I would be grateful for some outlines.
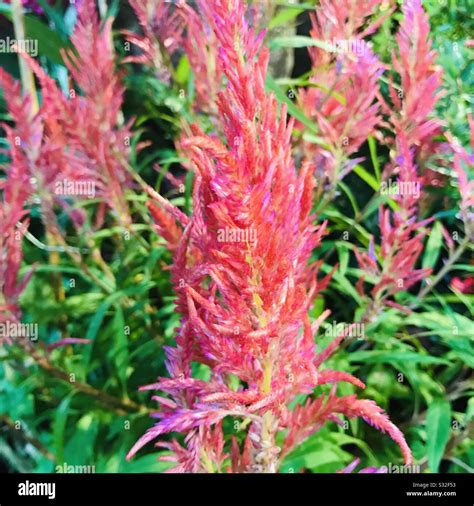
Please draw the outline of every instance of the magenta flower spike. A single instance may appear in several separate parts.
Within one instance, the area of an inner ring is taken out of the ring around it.
[[[316,354],[315,335],[330,311],[325,311],[312,324],[307,314],[314,298],[328,283],[329,277],[318,279],[319,262],[310,262],[312,251],[320,245],[327,224],[316,226],[311,211],[314,187],[313,166],[307,162],[296,168],[291,153],[292,120],[288,120],[285,107],[279,108],[275,96],[266,93],[264,86],[269,58],[268,50],[262,46],[263,33],[255,34],[245,20],[245,3],[241,0],[211,0],[207,3],[212,29],[220,44],[218,62],[227,82],[217,101],[224,140],[206,134],[193,126],[193,136],[182,138],[181,146],[195,172],[192,215],[188,217],[158,196],[158,203],[150,205],[151,211],[174,253],[172,275],[177,297],[177,310],[183,315],[174,346],[166,349],[169,378],[159,378],[157,382],[141,389],[161,391],[154,398],[161,406],[155,416],[159,421],[129,450],[129,459],[146,444],[169,432],[181,433],[181,440],[161,441],[156,445],[169,451],[161,460],[175,462],[172,472],[277,472],[285,456],[328,421],[342,422],[338,416],[361,417],[378,429],[387,432],[400,446],[406,463],[412,463],[411,453],[402,434],[373,401],[357,399],[356,395],[336,396],[336,382],[345,381],[363,389],[364,384],[352,375],[321,367],[346,335],[340,334],[323,350]],[[245,436],[241,442],[235,437],[227,441],[221,426],[226,418],[233,419],[239,432]],[[211,372],[208,380],[194,378],[194,364],[206,365]],[[314,394],[303,404],[288,408],[299,394]],[[318,393],[318,386],[329,383],[334,384],[329,394]]]
[[[120,116],[124,90],[120,82],[120,76],[116,71],[110,18],[101,28],[94,1],[84,0],[78,9],[78,21],[71,39],[74,49],[63,53],[64,60],[73,81],[81,90],[70,89],[67,97],[53,79],[28,55],[23,55],[37,77],[41,90],[41,104],[39,112],[34,116],[25,117],[25,113],[21,106],[23,99],[20,89],[4,71],[0,71],[0,81],[10,114],[14,122],[10,136],[10,153],[13,165],[19,163],[22,156],[33,187],[42,201],[43,217],[49,230],[54,227],[53,203],[66,208],[77,225],[82,223],[76,209],[69,209],[71,200],[101,196],[123,225],[131,224],[127,203],[124,194],[124,188],[131,185],[131,179],[123,166],[123,161],[128,159],[131,137],[130,125],[120,125]],[[74,188],[74,183],[86,183],[89,192],[67,191],[67,185]],[[21,139],[16,144],[11,139]]]
[[[304,153],[315,162],[318,176],[326,179],[331,189],[334,190],[339,179],[343,179],[352,169],[357,160],[352,163],[348,161],[349,157],[357,151],[369,135],[373,134],[380,121],[379,111],[380,107],[376,98],[379,90],[377,81],[385,69],[363,37],[373,32],[391,11],[366,26],[368,18],[373,15],[382,2],[375,0],[360,2],[346,0],[342,2],[321,1],[311,17],[312,25],[311,36],[316,42],[326,44],[326,47],[310,47],[309,51],[313,68],[313,74],[310,79],[312,86],[299,92],[299,102],[307,117],[313,119],[319,132],[319,137],[325,142],[316,144],[310,141],[304,142]]]

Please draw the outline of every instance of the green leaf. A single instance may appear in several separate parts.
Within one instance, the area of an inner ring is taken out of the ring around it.
[[[271,29],[278,26],[285,24],[297,17],[300,13],[304,12],[304,9],[299,8],[295,7],[291,7],[280,10],[272,19],[269,23],[268,28]]]
[[[65,432],[68,412],[71,401],[76,392],[77,391],[73,391],[64,398],[55,411],[53,426],[53,441],[55,450],[56,462],[63,463],[64,461]]]
[[[303,139],[304,141],[319,145],[323,147],[327,150],[331,150],[331,146],[325,142],[324,138],[310,133],[311,132],[304,132],[303,135]]]
[[[325,50],[330,51],[332,50],[332,45],[327,42],[321,41],[308,36],[296,35],[289,36],[279,37],[275,38],[269,42],[269,49],[284,48],[293,48],[314,47],[318,47]]]
[[[346,273],[349,260],[349,249],[345,241],[341,241],[336,244],[336,248],[338,252],[339,260],[339,266],[340,264],[339,271],[343,277]]]
[[[190,76],[190,65],[188,57],[185,55],[183,55],[180,60],[177,67],[175,74],[175,79],[178,84],[183,85],[187,83]]]
[[[37,41],[38,45],[38,52],[40,55],[48,57],[53,63],[64,65],[60,50],[70,47],[68,43],[60,37],[57,33],[42,22],[37,17],[31,16],[25,16],[24,19],[25,27],[25,31],[27,38]]]
[[[424,254],[422,262],[422,268],[433,268],[437,261],[439,256],[443,241],[442,228],[440,222],[435,222],[435,223],[431,230]]]
[[[355,197],[350,189],[346,184],[339,180],[338,185],[344,192],[350,201],[354,211],[354,215],[357,216],[359,213],[359,209],[356,198]]]
[[[118,303],[114,305],[115,313],[112,324],[114,340],[112,352],[117,372],[125,391],[126,390],[127,372],[129,358],[128,341],[125,331],[125,320],[123,311],[121,306]]]
[[[289,98],[272,78],[267,74],[266,84],[266,88],[274,93],[276,97],[280,102],[284,102],[287,106],[289,113],[298,120],[310,130],[314,133],[318,133],[317,127],[314,122],[303,113]]]
[[[375,191],[379,191],[379,184],[373,175],[372,175],[365,169],[360,165],[355,165],[353,171],[364,181]]]
[[[358,361],[368,363],[393,363],[391,362],[430,364],[441,364],[450,365],[449,360],[413,352],[395,351],[358,351],[350,354],[348,359],[352,362]]]
[[[443,399],[436,399],[429,405],[426,424],[427,439],[426,443],[427,449],[428,464],[432,472],[438,472],[440,462],[444,454],[445,448],[448,441],[451,427],[451,410],[450,403]]]
[[[93,460],[94,452],[94,445],[98,433],[99,425],[97,416],[93,411],[92,413],[88,413],[81,417],[75,425],[74,433],[67,443],[65,449],[65,462],[58,460],[56,464],[61,465],[65,463],[69,465],[85,465],[89,466],[94,464]]]
[[[372,164],[373,165],[376,176],[378,182],[380,182],[381,178],[380,173],[380,167],[377,155],[377,145],[375,140],[373,136],[369,136],[368,138],[368,142],[370,153]]]

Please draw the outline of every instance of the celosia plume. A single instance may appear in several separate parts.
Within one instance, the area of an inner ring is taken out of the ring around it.
[[[395,184],[397,189],[394,199],[399,204],[399,211],[392,211],[382,206],[379,213],[379,226],[381,234],[380,251],[377,258],[373,242],[368,253],[356,253],[359,264],[369,275],[376,277],[376,282],[371,292],[372,300],[370,304],[368,316],[373,318],[386,303],[404,309],[388,298],[398,292],[404,291],[430,274],[431,269],[416,269],[416,264],[423,250],[423,239],[428,231],[422,228],[432,220],[418,221],[418,217],[424,179],[416,163],[416,157],[420,155],[422,148],[427,152],[432,148],[433,136],[439,131],[441,123],[437,118],[429,118],[440,95],[439,90],[441,75],[441,69],[435,65],[436,54],[431,48],[428,17],[422,7],[420,0],[405,0],[402,7],[404,16],[396,37],[399,49],[399,56],[393,53],[394,68],[399,73],[401,82],[400,95],[391,84],[389,90],[394,106],[393,110],[379,97],[385,111],[389,115],[390,127],[396,134],[395,138],[388,141],[393,142],[396,155],[385,171],[386,180],[383,184]],[[358,291],[363,294],[364,276],[358,281]],[[392,176],[396,177],[395,182],[388,178]]]
[[[401,446],[406,463],[411,462],[411,454],[402,435],[373,401],[359,400],[355,396],[337,397],[334,386],[329,396],[322,395],[291,411],[288,406],[298,394],[311,394],[319,385],[344,381],[363,387],[363,383],[349,374],[320,368],[346,335],[339,336],[323,351],[316,355],[314,340],[319,327],[330,312],[326,310],[312,325],[307,314],[314,298],[328,283],[329,277],[318,279],[319,262],[310,262],[311,255],[321,242],[327,225],[315,226],[311,211],[314,187],[313,166],[307,162],[295,168],[291,150],[292,120],[287,121],[286,107],[279,108],[274,96],[266,93],[264,86],[269,58],[268,50],[262,47],[263,33],[256,35],[246,22],[244,1],[208,1],[210,25],[220,45],[218,63],[227,80],[226,89],[219,93],[217,103],[225,139],[221,141],[193,127],[194,137],[182,138],[181,149],[186,152],[195,171],[192,216],[183,219],[159,198],[160,209],[151,208],[160,228],[167,231],[174,250],[173,279],[177,297],[177,309],[182,315],[181,326],[176,337],[176,347],[166,348],[169,377],[142,389],[159,390],[170,397],[155,396],[162,408],[155,416],[160,420],[136,444],[128,454],[129,459],[145,444],[168,432],[185,433],[184,443],[158,443],[173,453],[164,459],[176,462],[174,471],[189,472],[226,470],[236,472],[276,472],[284,455],[327,421],[340,421],[337,416],[360,417],[387,433]],[[226,417],[237,418],[247,427],[242,449],[236,439],[231,442],[228,459],[220,423]],[[211,371],[209,382],[193,378],[191,362],[207,365]],[[176,233],[174,220],[165,220],[162,213],[169,213],[184,229],[182,234]],[[282,448],[277,444],[276,435],[287,430]]]
[[[42,100],[39,112],[34,116],[21,105],[23,100],[19,88],[8,74],[1,70],[0,76],[4,97],[15,125],[9,133],[11,165],[23,164],[30,177],[30,185],[40,196],[44,219],[48,228],[56,228],[53,210],[54,203],[68,209],[71,196],[65,194],[60,188],[66,183],[86,182],[94,186],[94,190],[116,213],[118,220],[125,225],[130,225],[129,211],[124,194],[124,187],[131,184],[130,178],[123,167],[123,161],[128,158],[131,135],[129,125],[120,125],[120,110],[123,99],[123,88],[115,68],[115,60],[111,32],[111,18],[101,28],[93,0],[84,0],[79,8],[78,21],[71,39],[75,49],[62,54],[73,81],[80,89],[82,94],[71,88],[67,98],[58,86],[29,55],[23,55],[39,80]],[[85,194],[78,192],[72,195],[74,199],[88,198]]]
[[[22,259],[22,241],[23,233],[27,226],[26,217],[28,213],[26,205],[33,192],[31,166],[35,164],[39,155],[42,132],[42,126],[38,117],[34,115],[29,97],[23,97],[21,93],[20,84],[14,81],[4,70],[0,68],[0,85],[4,97],[8,104],[10,114],[14,117],[19,127],[15,129],[5,123],[1,125],[6,132],[6,136],[10,146],[8,153],[11,161],[1,170],[5,173],[0,181],[0,321],[18,315],[17,300],[31,275],[31,271],[21,282],[18,278],[18,274]]]
[[[324,146],[307,142],[303,145],[305,153],[315,161],[318,176],[327,179],[331,190],[335,190],[338,180],[344,178],[358,160],[352,162],[348,161],[349,156],[358,150],[380,121],[378,104],[375,99],[378,92],[378,79],[383,72],[384,67],[362,37],[374,31],[386,16],[381,17],[363,29],[369,16],[373,15],[383,2],[376,0],[361,2],[348,0],[337,3],[322,0],[311,17],[312,23],[311,37],[316,41],[326,43],[327,48],[313,47],[309,48],[313,69],[310,88],[299,91],[299,102],[307,117],[314,120],[318,128],[320,137],[324,140]]]
[[[429,18],[422,6],[421,0],[405,0],[402,9],[404,14],[396,39],[398,46],[398,57],[394,50],[392,54],[393,66],[400,78],[400,87],[398,91],[392,84],[388,87],[393,104],[390,108],[379,94],[379,98],[389,116],[395,131],[403,131],[409,140],[410,146],[416,146],[417,152],[424,148],[424,144],[431,144],[433,136],[440,132],[440,127],[442,123],[438,118],[430,117],[438,100],[442,96],[440,91],[442,72],[442,68],[436,64],[437,53],[432,48],[432,42],[430,36]]]
[[[379,226],[381,234],[380,251],[377,258],[372,242],[369,252],[363,253],[355,250],[360,267],[378,280],[371,291],[372,302],[371,313],[372,318],[386,304],[393,305],[394,301],[387,298],[398,292],[405,291],[431,273],[431,269],[416,269],[416,264],[423,249],[423,239],[427,233],[422,228],[432,220],[417,221],[418,205],[421,189],[421,179],[417,174],[413,150],[409,148],[408,141],[403,132],[398,132],[397,139],[397,150],[398,154],[396,161],[398,177],[396,181],[398,193],[394,197],[399,206],[399,210],[394,212],[382,206],[379,213]],[[364,295],[363,284],[363,276],[358,282],[358,291]]]
[[[164,53],[170,57],[181,46],[183,41],[182,34],[184,26],[184,19],[181,11],[185,3],[179,1],[174,4],[165,0],[129,0],[138,20],[144,35],[138,35],[130,31],[124,31],[127,40],[142,52],[138,55],[129,56],[123,61],[142,64],[154,69],[158,78],[166,80],[170,79],[170,71],[164,60]]]

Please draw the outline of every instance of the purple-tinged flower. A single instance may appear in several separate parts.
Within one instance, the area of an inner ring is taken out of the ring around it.
[[[152,207],[158,226],[168,235],[174,254],[172,276],[177,296],[177,310],[183,315],[174,346],[166,349],[168,378],[162,378],[141,390],[159,390],[161,394],[155,397],[162,408],[154,415],[158,420],[133,447],[128,454],[129,459],[144,445],[169,432],[185,434],[184,442],[158,443],[174,453],[163,458],[176,462],[173,472],[219,472],[228,452],[231,462],[227,470],[233,472],[277,472],[283,456],[329,421],[341,423],[340,416],[360,417],[391,436],[400,446],[406,462],[411,463],[411,453],[401,433],[374,402],[350,396],[336,397],[336,383],[343,381],[362,388],[365,384],[348,373],[321,368],[347,334],[341,334],[321,352],[316,353],[314,340],[320,326],[330,312],[325,310],[312,325],[307,313],[318,293],[326,287],[330,277],[318,278],[319,262],[310,262],[312,251],[318,247],[325,233],[326,223],[316,227],[311,212],[314,187],[313,166],[305,161],[298,170],[292,158],[291,143],[293,120],[288,120],[285,106],[279,108],[275,97],[264,90],[269,56],[262,44],[263,34],[255,34],[246,21],[244,1],[209,0],[210,25],[220,45],[218,63],[228,83],[217,99],[223,140],[205,134],[196,126],[191,127],[193,135],[181,139],[180,149],[187,154],[195,174],[192,215],[188,218],[158,195],[159,213]],[[246,433],[242,448],[234,438],[227,449],[221,423],[225,417],[232,417]],[[299,394],[311,394],[323,384],[334,384],[329,395],[322,394],[290,411],[289,406]],[[192,362],[210,367],[210,379],[206,381],[192,377]],[[277,445],[277,435],[282,436],[283,444]]]

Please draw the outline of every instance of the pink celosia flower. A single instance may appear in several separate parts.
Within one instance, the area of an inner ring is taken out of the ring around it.
[[[391,98],[394,106],[390,108],[379,94],[380,100],[385,110],[390,117],[390,121],[397,131],[401,130],[405,133],[411,145],[416,146],[418,151],[427,143],[431,143],[432,137],[440,132],[441,120],[429,117],[441,95],[439,89],[441,85],[442,69],[436,62],[437,53],[431,48],[432,42],[429,36],[430,29],[428,16],[424,11],[420,0],[405,0],[402,7],[404,16],[396,37],[398,45],[398,56],[393,50],[392,58],[394,68],[400,76],[400,93],[391,84],[389,88]]]
[[[31,275],[32,271],[21,280],[17,278],[22,259],[22,241],[23,233],[27,226],[26,216],[27,216],[26,204],[32,193],[31,176],[29,169],[30,163],[35,163],[41,137],[41,123],[34,117],[31,107],[31,102],[28,97],[21,97],[20,86],[7,73],[0,69],[0,85],[9,106],[9,110],[19,123],[19,127],[16,131],[6,124],[2,125],[6,132],[11,148],[10,153],[11,161],[5,169],[5,177],[0,180],[0,322],[18,315],[17,301]]]
[[[330,0],[321,0],[312,19],[313,31],[312,35],[316,38],[323,41],[344,40],[348,41],[354,38],[362,39],[374,33],[383,22],[393,12],[393,8],[390,7],[391,1],[387,2],[383,0],[341,0],[336,3]],[[322,61],[331,59],[317,48],[311,48],[310,50],[313,60]],[[367,20],[377,12],[382,7],[386,10],[384,14],[380,15],[374,20],[367,24]]]
[[[163,60],[163,52],[171,56],[181,47],[183,42],[182,33],[184,26],[184,19],[181,11],[186,2],[180,0],[174,4],[165,0],[129,0],[143,31],[141,36],[129,31],[123,32],[129,42],[141,50],[141,54],[128,57],[123,61],[142,64],[153,68],[157,73],[159,79],[170,80],[170,73]]]
[[[204,0],[197,0],[197,11],[187,4],[183,10],[186,27],[186,35],[183,39],[183,47],[188,59],[194,75],[194,84],[196,93],[195,106],[197,110],[206,112],[213,115],[217,113],[215,104],[218,91],[220,90],[222,81],[222,71],[217,64],[219,47],[218,41],[214,32],[210,27],[210,20],[209,3]]]
[[[29,181],[26,173],[11,169],[6,180],[0,180],[0,322],[19,316],[19,312],[17,304],[18,298],[32,275],[32,270],[20,280],[18,274],[22,259],[22,239],[24,230],[28,226],[25,218],[28,213],[25,207],[29,194]]]
[[[341,5],[328,1],[321,2],[312,16],[312,26],[311,35],[314,40],[327,43],[329,48],[309,47],[313,68],[310,88],[299,92],[299,101],[306,115],[315,120],[325,145],[319,145],[306,142],[304,146],[305,153],[315,160],[319,176],[327,178],[332,189],[352,169],[357,160],[351,163],[347,162],[348,157],[357,151],[379,122],[379,105],[375,100],[378,89],[378,80],[384,68],[362,37],[372,33],[385,18],[385,15],[363,29],[366,19],[374,13],[377,7],[381,4],[380,0],[370,0],[363,3],[346,0]]]
[[[120,110],[123,100],[123,88],[116,70],[111,28],[112,19],[108,19],[101,30],[94,2],[86,0],[79,6],[78,21],[71,39],[75,49],[63,54],[65,62],[74,83],[79,87],[82,94],[71,89],[67,98],[56,84],[31,58],[28,62],[37,76],[41,87],[42,102],[39,114],[43,124],[43,135],[37,140],[42,144],[36,170],[50,191],[50,195],[59,195],[61,191],[55,191],[56,185],[69,181],[85,181],[93,185],[95,194],[103,197],[108,206],[114,210],[120,222],[125,225],[131,224],[128,208],[123,189],[132,182],[123,167],[123,160],[128,159],[131,136],[130,125],[120,125]],[[88,196],[80,194],[73,197],[84,198]]]
[[[417,174],[417,168],[414,162],[414,152],[409,147],[407,139],[403,132],[397,132],[397,146],[398,156],[396,160],[398,177],[396,183],[397,191],[394,197],[399,206],[399,210],[393,213],[387,208],[381,207],[379,214],[379,224],[381,235],[380,253],[377,259],[372,243],[369,252],[363,253],[355,250],[359,264],[363,270],[378,278],[376,283],[371,292],[373,299],[373,309],[375,314],[384,304],[393,304],[387,298],[398,292],[406,290],[430,274],[431,269],[415,269],[416,263],[423,249],[423,239],[427,233],[421,228],[432,220],[417,221],[418,205],[421,189],[421,179]],[[358,282],[359,293],[363,294],[363,277]]]
[[[474,211],[474,180],[468,180],[468,169],[474,167],[474,122],[470,114],[468,118],[470,129],[471,137],[470,141],[471,145],[471,153],[461,146],[459,142],[448,132],[446,134],[450,146],[454,154],[453,163],[453,167],[456,173],[458,180],[461,199],[460,208],[460,214],[464,224],[466,235],[474,240],[474,227],[473,223]]]
[[[174,248],[173,279],[182,320],[175,346],[166,349],[169,379],[163,378],[143,390],[159,390],[170,397],[155,396],[162,408],[155,416],[160,420],[129,451],[129,459],[145,444],[168,432],[185,433],[184,442],[158,443],[173,453],[164,458],[176,462],[175,472],[221,471],[227,456],[221,422],[226,417],[239,418],[247,428],[243,449],[234,438],[229,449],[230,461],[225,470],[236,472],[275,472],[286,454],[328,421],[340,422],[338,416],[361,417],[379,429],[387,432],[400,445],[406,462],[411,463],[411,453],[401,433],[373,401],[357,399],[355,395],[337,397],[334,385],[329,395],[321,395],[290,411],[288,406],[298,394],[311,394],[319,385],[345,381],[364,388],[363,383],[349,374],[320,368],[346,335],[340,335],[324,350],[316,355],[314,339],[320,325],[330,312],[326,311],[311,325],[307,312],[315,297],[330,279],[317,279],[319,263],[310,263],[311,252],[320,244],[326,225],[314,226],[311,212],[314,183],[312,165],[304,162],[298,171],[291,156],[292,120],[287,121],[286,108],[279,110],[275,97],[266,93],[264,87],[269,55],[262,45],[263,34],[256,35],[246,22],[244,1],[210,0],[211,27],[221,46],[218,62],[227,80],[227,88],[218,95],[218,105],[225,141],[206,135],[193,126],[194,137],[183,138],[181,145],[196,172],[193,194],[193,215],[184,218],[159,196],[160,213],[153,212],[161,229],[166,231]],[[212,370],[209,382],[193,378],[191,362],[205,364]],[[276,443],[276,436],[283,431],[287,432],[281,447]],[[176,233],[176,222],[184,228],[182,234]],[[172,219],[165,220],[162,213],[169,213]]]
[[[130,32],[125,32],[128,41],[140,48],[143,53],[139,56],[132,56],[124,60],[146,65],[155,70],[159,79],[170,81],[170,68],[166,69],[163,61],[164,53],[169,58],[182,49],[187,57],[193,76],[196,97],[194,103],[195,110],[214,115],[217,111],[215,105],[217,93],[221,87],[222,71],[217,65],[217,58],[219,47],[217,38],[210,26],[210,14],[207,0],[197,0],[196,5],[191,5],[183,1],[173,5],[163,0],[132,1],[131,2],[144,33],[142,37]]]
[[[417,222],[423,182],[428,178],[421,176],[415,162],[416,157],[422,158],[422,148],[426,152],[433,151],[433,136],[440,131],[441,122],[435,118],[431,119],[430,115],[440,95],[438,90],[441,82],[441,68],[435,65],[436,54],[431,48],[428,17],[422,8],[420,0],[406,0],[403,4],[403,19],[396,37],[399,48],[399,58],[393,53],[394,68],[400,74],[401,84],[401,96],[391,84],[389,89],[394,108],[390,109],[381,96],[379,98],[390,118],[390,128],[394,129],[397,136],[389,141],[395,143],[397,156],[393,162],[387,165],[386,176],[397,175],[396,185],[397,189],[395,199],[401,208],[396,212],[392,212],[387,208],[381,207],[379,214],[379,226],[381,233],[380,253],[377,259],[373,242],[368,253],[360,253],[356,250],[359,265],[368,273],[377,277],[376,283],[371,292],[373,299],[370,315],[374,316],[386,304],[404,309],[388,298],[398,292],[404,291],[430,274],[429,269],[415,269],[416,263],[423,249],[423,239],[426,234],[421,228],[432,220]],[[359,292],[364,293],[363,287],[364,277],[358,281]],[[386,186],[393,181],[389,180],[381,183]]]

